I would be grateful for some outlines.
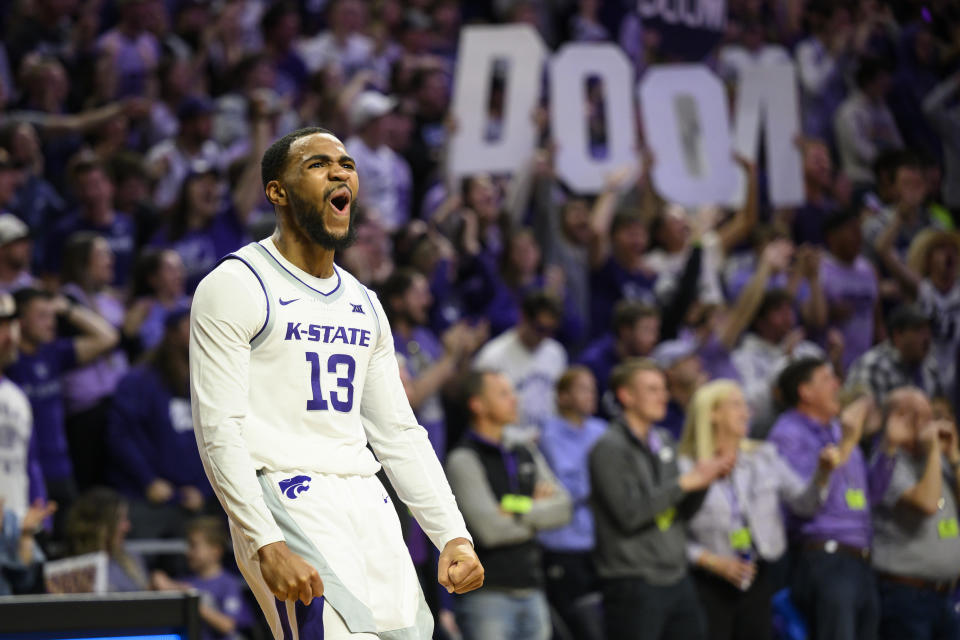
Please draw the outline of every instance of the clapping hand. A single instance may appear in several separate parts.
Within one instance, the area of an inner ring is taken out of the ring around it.
[[[43,522],[57,511],[58,506],[56,502],[52,501],[45,501],[41,498],[36,498],[26,512],[23,517],[21,524],[21,531],[22,535],[34,535],[41,529]],[[2,505],[0,505],[0,511],[2,511]]]
[[[948,459],[952,464],[956,464],[960,463],[960,444],[957,437],[956,426],[951,420],[937,420],[933,423],[937,427],[941,450],[944,452]]]
[[[760,261],[761,265],[769,267],[773,272],[781,272],[787,269],[794,254],[794,245],[789,240],[783,239],[776,239],[768,243],[764,248],[762,252]]]

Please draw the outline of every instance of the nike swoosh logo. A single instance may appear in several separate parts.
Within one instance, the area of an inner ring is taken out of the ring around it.
[[[299,300],[299,298],[287,300],[283,300],[283,298],[279,299],[279,304],[283,306],[290,304]]]

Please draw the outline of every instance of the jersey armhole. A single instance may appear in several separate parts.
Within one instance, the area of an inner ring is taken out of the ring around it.
[[[266,305],[266,316],[262,326],[250,341],[251,350],[260,345],[266,338],[269,332],[267,330],[271,325],[274,319],[272,312],[270,300],[270,296],[265,283],[255,268],[245,259],[235,254],[228,254],[221,259],[217,264],[217,266],[231,259],[239,261],[247,267],[256,278],[264,294]]]
[[[382,329],[380,321],[379,314],[377,313],[376,306],[373,302],[367,287],[363,285],[358,282],[363,292],[367,298],[370,305],[376,321],[377,333],[377,341],[379,342],[382,333]]]

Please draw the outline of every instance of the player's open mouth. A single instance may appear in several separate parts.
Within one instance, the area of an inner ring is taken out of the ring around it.
[[[349,214],[349,208],[351,200],[351,195],[349,189],[345,188],[337,190],[329,199],[331,206],[341,215],[345,215]]]

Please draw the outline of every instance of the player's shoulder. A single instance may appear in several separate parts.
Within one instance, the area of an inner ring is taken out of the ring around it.
[[[225,256],[216,265],[199,283],[193,297],[193,308],[205,301],[223,299],[237,305],[240,301],[252,301],[256,299],[260,305],[264,300],[265,290],[261,277],[253,265],[246,246],[239,250]]]

